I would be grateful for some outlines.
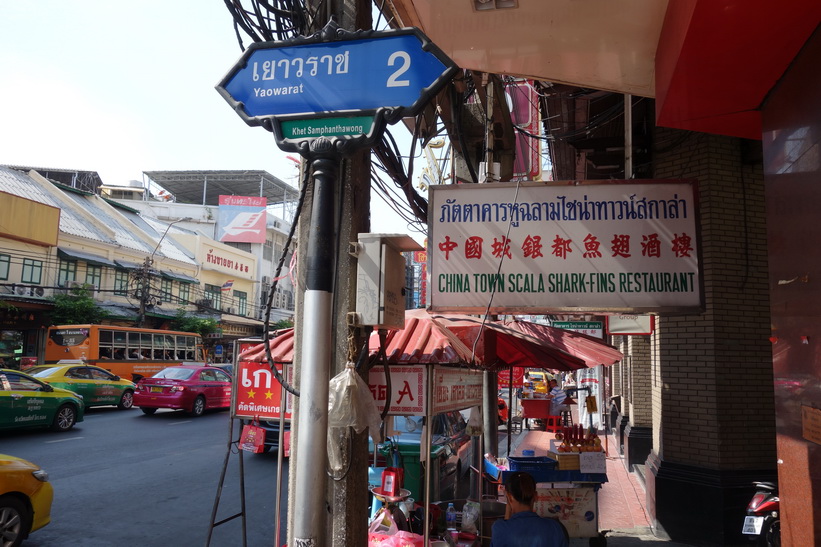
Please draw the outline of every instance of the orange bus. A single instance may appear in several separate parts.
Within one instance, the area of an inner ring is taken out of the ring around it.
[[[44,360],[46,364],[55,364],[62,360],[81,360],[108,370],[121,377],[137,382],[140,378],[152,375],[169,366],[186,362],[204,362],[202,337],[197,333],[140,328],[84,324],[86,325],[65,325],[49,327]]]

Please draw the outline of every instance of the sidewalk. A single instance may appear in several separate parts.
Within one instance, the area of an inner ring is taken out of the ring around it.
[[[599,530],[606,536],[608,547],[638,547],[685,547],[689,544],[677,543],[654,536],[650,524],[646,510],[646,500],[644,487],[637,474],[628,472],[618,449],[618,444],[613,436],[601,437],[606,442],[607,468],[608,482],[604,483],[598,493],[599,521]],[[521,456],[523,450],[534,450],[537,455],[544,454],[548,451],[553,434],[543,431],[523,429],[520,433],[513,433],[511,440],[511,456]],[[571,539],[571,547],[588,545],[589,538]],[[501,456],[505,456],[507,451],[507,441],[500,441],[499,451]]]

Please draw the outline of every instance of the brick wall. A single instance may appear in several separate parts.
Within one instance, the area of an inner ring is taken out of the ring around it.
[[[655,452],[668,461],[710,468],[759,468],[771,465],[775,458],[772,376],[763,181],[760,164],[745,164],[741,139],[657,128],[655,178],[696,178],[698,186],[705,310],[703,314],[659,317],[651,343],[650,378]]]
[[[633,426],[651,427],[652,422],[652,405],[650,396],[651,382],[651,364],[650,341],[648,336],[628,336],[628,351],[630,358],[629,382],[630,386],[629,392],[631,395],[630,402],[629,423]]]

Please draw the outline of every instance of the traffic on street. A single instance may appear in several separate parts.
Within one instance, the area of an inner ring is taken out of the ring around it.
[[[229,437],[230,414],[223,410],[210,410],[195,418],[184,412],[160,409],[150,416],[134,409],[124,411],[111,406],[86,409],[84,419],[68,431],[56,433],[45,427],[3,431],[1,452],[34,463],[46,472],[53,491],[50,523],[32,533],[23,545],[29,547],[109,547],[113,545],[168,546],[201,546],[205,544],[229,439],[238,439],[241,426],[235,420],[233,434]],[[273,544],[278,512],[282,520],[282,543],[285,536],[286,501],[279,509],[275,499],[277,451],[260,454],[243,453],[245,481],[247,542],[249,546]],[[239,455],[234,444],[230,455],[215,522],[239,513],[241,509]],[[235,518],[213,529],[211,545],[242,545],[242,518]],[[287,485],[288,463],[285,459],[282,479]]]

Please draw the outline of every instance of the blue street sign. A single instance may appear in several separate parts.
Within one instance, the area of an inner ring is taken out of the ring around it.
[[[214,350],[215,356],[221,356],[223,353],[223,346],[219,344],[217,345],[215,345]]]
[[[332,33],[281,42],[253,43],[235,66],[216,88],[249,125],[265,125],[262,121],[274,118],[297,119],[337,114],[354,115],[362,111],[374,112],[380,109],[390,109],[397,118],[415,114],[456,72],[456,66],[417,29],[404,29],[392,31],[347,33],[354,39],[339,39],[345,31],[337,32],[332,42],[323,40]]]

